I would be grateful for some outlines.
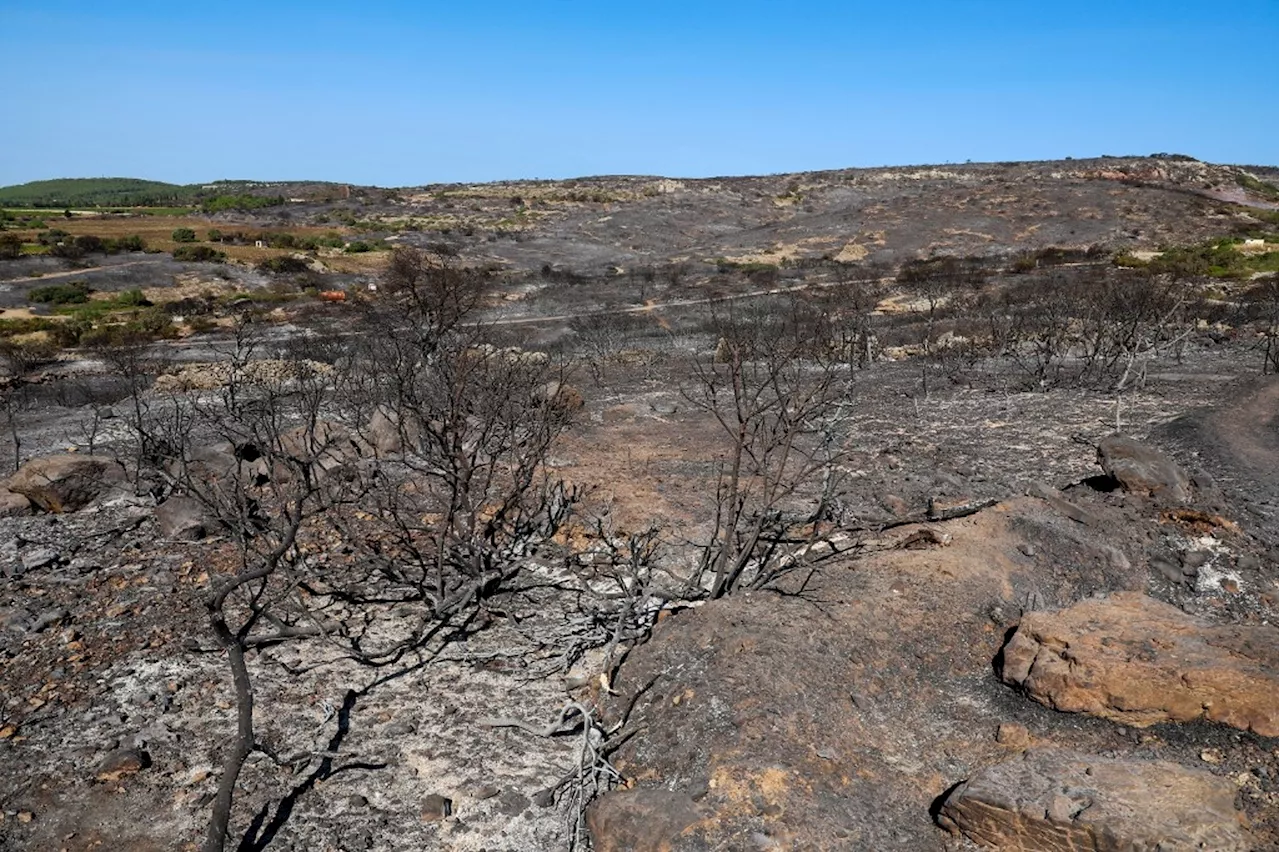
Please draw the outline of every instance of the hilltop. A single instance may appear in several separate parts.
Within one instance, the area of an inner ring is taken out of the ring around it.
[[[64,178],[29,182],[24,184],[0,187],[0,205],[19,208],[114,208],[199,206],[210,199],[234,195],[261,197],[280,196],[284,189],[314,191],[319,184],[280,183],[244,180],[222,180],[201,184],[182,185],[135,178]]]

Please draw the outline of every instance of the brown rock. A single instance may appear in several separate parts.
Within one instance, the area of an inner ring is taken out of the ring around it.
[[[109,753],[99,765],[96,774],[97,780],[103,782],[116,782],[126,776],[134,774],[150,766],[150,758],[146,752],[135,749],[118,749]]]
[[[697,823],[702,819],[693,800],[685,795],[661,789],[631,789],[610,792],[593,804],[587,811],[587,823],[596,852],[667,852],[684,830]]]
[[[904,499],[894,494],[888,493],[880,496],[880,504],[896,517],[906,517],[910,512],[910,507]]]
[[[453,804],[452,800],[439,794],[430,794],[424,798],[421,811],[421,819],[425,822],[439,821],[452,815],[453,809]]]
[[[1119,434],[1112,434],[1103,439],[1098,445],[1098,462],[1106,474],[1117,480],[1125,491],[1185,503],[1190,498],[1190,481],[1184,472],[1165,454],[1143,443]]]
[[[1277,649],[1274,629],[1236,625],[1218,626],[1199,621],[1177,609],[1136,592],[1122,592],[1103,599],[1086,600],[1058,613],[1027,613],[1002,651],[1001,679],[1025,690],[1032,699],[1061,711],[1087,713],[1137,727],[1172,721],[1181,722],[1204,718],[1270,737],[1277,736]]]
[[[124,480],[124,469],[118,462],[103,457],[72,454],[61,454],[34,459],[23,465],[10,479],[7,485],[8,490],[24,496],[41,509],[52,512],[75,511],[85,506],[117,484]]]
[[[0,490],[0,517],[9,517],[30,514],[32,507],[31,502],[24,495],[5,490]]]
[[[963,834],[979,844],[1012,852],[1134,852],[1138,850],[1243,852],[1249,848],[1234,805],[1236,790],[1232,782],[1168,762],[1107,759],[1058,750],[1031,750],[1019,758],[984,769],[952,791],[943,804],[937,821],[946,829]]]
[[[1022,750],[1028,748],[1031,743],[1031,736],[1029,731],[1025,726],[1015,723],[1005,722],[998,726],[996,738],[999,743],[1015,750]]]

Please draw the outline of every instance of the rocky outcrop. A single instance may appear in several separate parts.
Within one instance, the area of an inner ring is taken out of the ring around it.
[[[332,373],[332,366],[323,363],[309,360],[294,360],[262,359],[242,363],[224,362],[187,364],[172,373],[158,376],[153,386],[157,392],[174,393],[195,390],[213,390],[232,384],[249,385],[288,386],[300,381]]]
[[[6,486],[9,491],[21,495],[43,510],[53,512],[77,511],[125,480],[124,468],[117,461],[102,457],[71,454],[60,454],[34,459],[26,463],[11,477]]]
[[[1250,848],[1234,805],[1236,787],[1229,781],[1168,762],[1106,759],[1057,750],[1031,750],[1018,759],[988,767],[953,790],[941,806],[938,821],[944,827],[985,846],[1012,852],[1134,852],[1138,850],[1243,852]]]
[[[1136,440],[1119,434],[1113,434],[1102,439],[1098,446],[1098,463],[1106,474],[1116,480],[1125,491],[1181,503],[1186,502],[1191,495],[1189,478],[1173,460],[1160,451]]]
[[[1272,737],[1277,736],[1277,652],[1274,629],[1239,625],[1218,626],[1199,621],[1173,607],[1139,593],[1123,592],[1106,598],[1086,600],[1058,613],[1038,612],[1026,614],[1002,651],[1001,679],[1024,690],[1032,699],[1061,711],[1086,713],[1138,727],[1165,722],[1185,722],[1203,718]]]

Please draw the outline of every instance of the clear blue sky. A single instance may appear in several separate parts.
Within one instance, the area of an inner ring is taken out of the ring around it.
[[[698,0],[466,2],[328,2],[20,2],[0,0],[0,41],[7,104],[0,116],[0,184],[67,176],[135,176],[183,183],[228,178],[333,180],[384,185],[601,174],[730,175],[860,166],[1180,152],[1217,162],[1276,164],[1278,157],[1277,0],[1009,2],[817,2],[702,2]]]

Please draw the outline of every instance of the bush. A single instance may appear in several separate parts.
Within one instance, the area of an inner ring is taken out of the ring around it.
[[[139,252],[145,250],[145,242],[140,236],[135,235],[131,236],[120,237],[113,240],[106,240],[107,252]]]
[[[79,282],[66,283],[34,288],[28,294],[29,301],[36,303],[53,305],[82,304],[88,301],[91,290],[86,284]]]
[[[0,234],[0,259],[14,259],[19,258],[22,254],[23,241],[18,235],[10,233]]]
[[[141,289],[136,288],[124,291],[117,296],[114,301],[117,306],[122,308],[133,307],[149,307],[153,304],[146,299]]]
[[[50,246],[49,253],[52,256],[65,259],[78,259],[82,257],[84,253],[72,240],[65,242],[59,242]]]
[[[183,245],[175,247],[172,253],[174,260],[186,262],[223,262],[226,256],[223,252],[218,251],[207,245]]]
[[[184,227],[175,229],[170,236],[174,242],[183,243],[188,243],[195,242],[197,238],[195,231],[193,229]]]
[[[93,235],[83,235],[75,237],[74,242],[77,249],[84,253],[105,253],[107,249],[102,239]]]

